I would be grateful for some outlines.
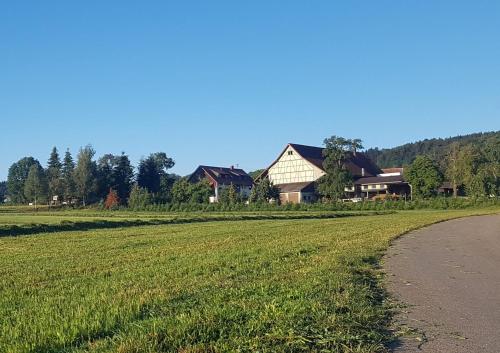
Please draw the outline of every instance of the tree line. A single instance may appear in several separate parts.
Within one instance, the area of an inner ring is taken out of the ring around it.
[[[95,150],[89,145],[79,149],[75,160],[68,149],[61,160],[57,147],[53,148],[45,168],[34,157],[25,157],[14,163],[9,167],[6,190],[11,202],[21,204],[29,202],[38,203],[46,203],[51,202],[86,205],[99,202],[104,203],[107,199],[114,200],[113,205],[122,205],[127,204],[134,187],[147,192],[151,202],[168,202],[172,196],[171,191],[175,183],[180,177],[167,171],[174,166],[175,162],[163,152],[153,153],[146,158],[141,159],[135,173],[128,156],[124,152],[118,155],[106,154],[95,160]]]
[[[417,198],[430,198],[437,195],[439,189],[445,181],[450,183],[454,197],[461,195],[473,197],[498,197],[500,193],[500,133],[481,134],[480,144],[475,138],[455,140],[441,149],[438,154],[418,154],[407,164],[394,166],[404,166],[404,178],[411,186],[413,196]],[[344,187],[353,185],[353,178],[345,166],[350,155],[363,148],[361,140],[357,139],[352,140],[337,136],[333,136],[324,140],[323,156],[324,156],[323,168],[326,174],[318,180],[317,190],[324,200],[338,200],[345,197]]]
[[[79,149],[75,160],[68,149],[61,159],[56,146],[52,149],[45,168],[34,157],[25,157],[12,164],[9,169],[7,182],[0,183],[0,190],[3,196],[7,195],[13,204],[60,204],[85,206],[98,203],[107,208],[126,206],[136,209],[142,209],[151,204],[195,204],[208,203],[213,191],[212,187],[206,179],[196,183],[191,183],[178,175],[168,172],[176,163],[163,152],[153,153],[139,161],[136,174],[128,156],[124,152],[119,155],[106,154],[95,160],[95,149],[89,145]],[[253,202],[267,202],[271,199],[279,199],[279,190],[266,180],[253,188],[249,199]],[[232,205],[247,202],[233,185],[221,190],[218,201],[222,204]]]
[[[95,160],[95,149],[89,145],[79,149],[75,160],[67,149],[62,160],[56,147],[52,149],[45,168],[34,157],[25,157],[14,163],[9,169],[7,182],[0,182],[0,201],[7,195],[12,203],[21,204],[31,202],[35,204],[55,202],[71,205],[84,205],[99,203],[108,208],[124,205],[139,209],[151,204],[187,204],[206,203],[213,194],[212,187],[206,179],[194,184],[169,171],[176,163],[163,152],[153,153],[139,161],[136,174],[128,156],[124,152],[118,155],[106,154]],[[417,155],[410,163],[403,165],[406,179],[412,187],[414,197],[425,198],[434,197],[444,180],[451,184],[454,196],[463,195],[475,197],[500,195],[500,134],[485,134],[486,138],[479,143],[473,139],[454,141],[441,150],[437,160],[432,154]],[[333,136],[324,140],[323,154],[325,175],[317,181],[316,191],[323,201],[336,201],[345,197],[345,186],[353,186],[353,178],[346,166],[349,157],[363,149],[361,140]],[[218,201],[223,204],[232,205],[246,202],[265,203],[271,200],[279,201],[279,189],[265,178],[255,185],[247,201],[232,185],[221,190]],[[258,170],[251,173],[254,178],[263,171]]]

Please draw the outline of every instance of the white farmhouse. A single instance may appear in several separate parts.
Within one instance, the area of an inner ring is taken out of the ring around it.
[[[317,198],[315,181],[325,174],[323,167],[323,148],[289,143],[275,161],[260,175],[257,179],[267,178],[280,189],[280,202],[285,203],[314,202]],[[350,197],[372,197],[383,192],[387,194],[391,191],[390,184],[407,184],[403,181],[402,173],[386,174],[361,152],[350,154],[346,166],[355,181],[354,186],[346,189],[346,194]],[[377,187],[365,185],[364,181],[373,185],[377,185]]]

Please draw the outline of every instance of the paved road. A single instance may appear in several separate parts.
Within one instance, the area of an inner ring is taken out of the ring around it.
[[[396,316],[396,324],[407,329],[404,337],[392,347],[394,352],[471,353],[500,353],[500,215],[491,215],[458,219],[434,225],[408,234],[397,240],[389,250],[384,266],[387,273],[389,290],[400,303],[404,303],[400,314]]]

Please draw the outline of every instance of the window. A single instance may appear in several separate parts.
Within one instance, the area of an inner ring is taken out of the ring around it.
[[[289,152],[288,150],[288,155],[293,155],[293,151],[291,149]]]

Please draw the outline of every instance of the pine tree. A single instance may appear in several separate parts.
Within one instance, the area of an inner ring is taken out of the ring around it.
[[[49,195],[49,205],[52,200],[54,196],[61,197],[63,192],[62,169],[62,165],[56,147],[53,147],[51,154],[48,161],[47,168],[48,193]]]
[[[114,165],[112,173],[112,177],[113,185],[121,201],[122,202],[126,202],[130,194],[133,181],[134,173],[133,168],[127,155],[123,153],[119,156],[115,156],[114,161]]]
[[[65,156],[64,158],[61,172],[62,180],[62,190],[64,199],[67,203],[71,203],[71,201],[75,196],[75,190],[74,173],[75,165],[69,149],[65,152]]]

